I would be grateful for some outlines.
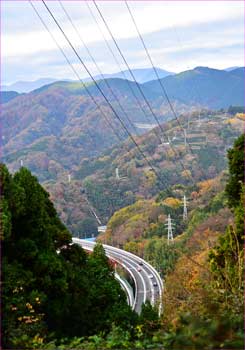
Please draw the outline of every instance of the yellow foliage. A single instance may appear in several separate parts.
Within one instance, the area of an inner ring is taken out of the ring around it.
[[[178,208],[181,204],[181,200],[177,199],[178,198],[169,197],[167,198],[163,201],[163,205],[164,204],[170,207],[174,208]]]
[[[128,251],[132,253],[137,254],[138,252],[138,246],[136,242],[130,241],[132,242],[129,242],[125,243],[124,248],[124,250]]]
[[[106,162],[110,161],[110,157],[108,156],[103,156],[105,157],[101,157],[97,160],[100,162]]]
[[[174,150],[170,149],[167,151],[167,156],[169,160],[171,160],[175,158],[176,154]]]
[[[145,171],[144,174],[147,180],[146,185],[149,187],[151,187],[155,185],[156,181],[156,176],[154,172],[150,170],[149,171]]]
[[[203,181],[198,183],[198,187],[200,188],[200,194],[204,194],[206,192],[211,189],[211,188],[214,184],[215,183],[215,179],[211,179],[209,180]]]
[[[158,226],[158,224],[156,223],[150,223],[149,228],[152,229],[156,229]]]
[[[33,342],[36,344],[43,344],[43,338],[40,337],[38,333],[37,335],[35,335],[34,339],[33,337]]]
[[[183,170],[181,174],[182,177],[187,178],[189,177],[190,179],[191,175],[191,171],[189,170]]]
[[[234,116],[242,120],[245,120],[245,113],[238,113]]]
[[[236,124],[238,122],[237,118],[234,117],[234,118],[227,119],[225,122],[227,124]]]
[[[32,309],[32,305],[30,303],[26,303],[26,306],[29,310]]]

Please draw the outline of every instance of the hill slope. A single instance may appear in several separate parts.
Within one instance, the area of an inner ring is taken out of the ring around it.
[[[135,78],[138,83],[144,83],[152,80],[156,80],[157,79],[155,74],[153,68],[143,68],[141,69],[133,69],[131,70]],[[107,78],[117,78],[124,79],[133,80],[131,75],[129,71],[127,70],[121,72],[110,74],[103,75]],[[170,75],[174,75],[175,73],[167,71],[163,69],[159,68],[155,68],[160,78],[163,78]],[[101,79],[101,76],[97,76],[94,78],[98,79]]]
[[[9,85],[2,86],[1,89],[1,90],[5,91],[9,91],[13,90],[18,92],[19,93],[27,93],[44,85],[49,84],[50,84],[56,81],[56,79],[50,78],[44,78],[33,81],[19,81]]]
[[[40,167],[46,167],[46,175],[42,170],[40,180],[54,178],[55,173],[60,174],[64,171],[73,171],[84,157],[92,157],[98,155],[107,148],[119,142],[109,126],[108,122],[119,132],[122,141],[127,137],[110,108],[106,105],[97,88],[91,83],[87,84],[89,90],[99,104],[106,115],[107,121],[93,103],[80,83],[72,82],[58,82],[40,88],[30,93],[19,96],[2,107],[3,147],[4,159],[8,164],[11,170],[17,170],[21,159],[25,161],[25,165],[35,172]],[[223,108],[232,105],[243,105],[243,68],[228,72],[199,67],[194,70],[167,77],[162,80],[178,114],[188,112],[193,108],[199,109],[201,105],[211,107]],[[120,101],[132,123],[139,123],[156,124],[137,88],[135,83],[120,79],[108,79],[111,88]],[[162,92],[157,81],[152,81],[141,86],[160,122],[164,121],[173,117],[165,100],[161,96]],[[118,106],[105,83],[101,81],[99,85],[111,102],[115,109],[132,132],[143,133],[139,128],[134,129]],[[138,96],[139,102],[145,112],[145,115],[133,98],[131,90]],[[53,160],[54,171],[43,165],[48,163]],[[42,159],[41,163],[37,159]]]
[[[19,96],[19,93],[15,91],[1,91],[0,96],[0,103],[2,104],[6,103],[10,101],[16,97]]]
[[[226,108],[230,105],[243,105],[244,103],[243,99],[244,93],[244,68],[239,68],[229,72],[205,67],[197,67],[193,70],[186,71],[163,79],[161,80],[171,100],[179,100],[186,104],[190,103],[191,105],[199,104],[208,108],[217,109],[222,108]],[[144,84],[145,88],[148,89],[153,90],[156,95],[163,94],[159,84],[153,81]]]
[[[50,181],[45,182],[45,186],[51,193],[59,213],[74,233],[82,233],[79,228],[87,215],[94,217],[87,204],[87,200],[97,213],[104,225],[113,214],[117,210],[133,203],[138,200],[150,198],[162,189],[175,184],[192,185],[191,175],[194,182],[213,177],[226,167],[226,150],[232,145],[233,141],[243,130],[244,123],[240,118],[207,112],[203,112],[200,121],[197,115],[189,116],[189,135],[187,134],[188,141],[193,149],[193,154],[190,153],[189,148],[185,149],[183,133],[179,132],[176,123],[172,122],[163,125],[165,129],[169,129],[168,135],[173,141],[174,153],[168,145],[160,145],[153,132],[149,133],[138,138],[138,143],[152,163],[162,179],[163,183],[156,179],[154,175],[131,143],[127,141],[122,145],[118,145],[108,150],[98,158],[92,159],[86,159],[82,161],[77,171],[73,173],[71,183],[64,177],[56,182]],[[188,172],[183,171],[180,163],[180,159]],[[187,116],[183,116],[181,122],[187,123]]]

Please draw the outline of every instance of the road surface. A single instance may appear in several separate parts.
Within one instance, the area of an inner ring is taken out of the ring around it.
[[[160,314],[162,310],[162,303],[161,305],[163,285],[161,278],[156,270],[148,263],[139,257],[133,254],[117,248],[104,244],[103,246],[108,257],[123,266],[131,275],[135,285],[135,293],[134,300],[131,300],[131,305],[134,310],[140,314],[142,305],[146,300],[150,301],[152,305],[158,305]],[[96,243],[76,238],[73,238],[73,242],[79,244],[85,249],[89,250],[93,250],[93,248]]]

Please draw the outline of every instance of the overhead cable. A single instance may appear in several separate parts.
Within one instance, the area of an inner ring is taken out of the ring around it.
[[[125,117],[128,123],[135,132],[137,135],[137,131],[136,128],[130,119],[119,99],[114,92],[110,85],[108,81],[105,77],[94,58],[88,47],[82,37],[80,33],[74,23],[71,17],[65,8],[61,0],[58,0],[61,7],[68,19],[73,28],[78,36],[80,40],[87,52],[89,56],[102,78],[101,81],[103,81],[119,106]]]
[[[65,52],[59,44],[58,42],[38,12],[33,4],[31,0],[29,0],[29,2],[39,19],[47,31],[64,57],[66,61],[79,81],[80,81],[84,88],[87,93],[92,100],[93,102],[100,111],[102,114],[107,124],[112,130],[120,142],[122,142],[123,141],[117,131],[114,127],[110,122],[106,115],[99,105],[94,97],[91,93],[86,85],[80,77],[73,65],[67,56]]]
[[[127,134],[141,155],[147,163],[156,176],[163,185],[166,186],[166,185],[162,180],[162,179],[156,171],[153,166],[139,146],[134,138],[128,129],[125,125],[125,124],[117,113],[112,105],[96,81],[93,77],[88,68],[69,39],[59,23],[48,6],[44,0],[42,0],[42,2],[50,15],[57,26],[77,57],[79,61],[82,65],[93,82],[102,95],[109,106]]]
[[[96,8],[103,22],[113,41],[125,64],[127,67],[129,72],[137,87],[153,116],[159,128],[165,137],[167,138],[167,136],[158,119],[152,108],[143,91],[136,79],[135,76],[132,71],[128,64],[126,59],[121,50],[111,30],[104,17],[95,0],[93,0],[94,5]],[[181,160],[178,161],[181,165],[181,166],[184,171],[187,171],[187,175],[191,180],[194,183],[193,177],[192,176],[188,171]],[[170,147],[176,156],[176,159],[178,155],[177,155],[175,150],[172,146],[171,142],[169,140],[169,143]],[[161,138],[160,141],[161,143]]]
[[[158,81],[161,88],[166,99],[173,114],[174,118],[177,122],[182,131],[184,131],[185,130],[180,121],[174,108],[172,103],[171,102],[166,90],[160,77],[159,76],[158,72],[155,67],[150,54],[145,43],[143,38],[140,32],[136,22],[128,4],[127,0],[125,0],[125,3],[132,20],[136,29],[137,33],[144,48],[148,58],[150,62]],[[186,142],[192,154],[194,154],[192,149],[187,140]],[[201,169],[202,173],[204,171],[199,167]]]

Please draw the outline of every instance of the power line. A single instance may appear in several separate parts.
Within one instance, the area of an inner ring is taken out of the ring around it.
[[[90,51],[79,32],[73,21],[71,17],[63,5],[61,0],[58,0],[63,11],[67,17],[70,23],[77,34],[82,43],[86,50],[89,56],[93,62],[96,67],[98,71],[101,75],[103,79],[101,80],[105,83],[117,102],[124,114],[130,125],[135,129],[135,128],[128,116],[126,112],[121,104],[119,100],[115,95],[107,80],[104,76],[101,70],[97,64],[93,56]]]
[[[98,109],[100,109],[105,118],[109,125],[110,126],[111,126],[109,120],[107,120],[106,116],[97,103],[91,95],[89,90],[88,90],[86,86],[80,77],[75,69],[67,56],[64,51],[59,44],[47,26],[30,0],[28,1],[37,15],[41,22],[44,26],[57,46],[66,60],[69,65],[76,76],[80,81],[83,85],[86,91],[96,105]],[[116,133],[114,128],[112,128],[112,130],[115,134],[121,143],[121,140],[118,134]],[[159,179],[161,180],[160,182],[164,184],[161,178]],[[153,171],[154,171],[153,167],[151,166],[150,166]]]
[[[143,46],[156,76],[160,86],[172,112],[174,117],[178,124],[181,129],[185,132],[185,130],[180,121],[171,102],[166,90],[163,84],[155,67],[150,54],[147,48],[143,38],[140,32],[136,22],[128,4],[126,0],[125,1],[125,3],[135,27],[138,35]],[[186,141],[190,150],[192,154],[194,154],[192,149],[189,143]],[[199,167],[204,175],[202,170],[199,165]]]
[[[135,27],[142,44],[144,48],[148,58],[151,64],[155,74],[163,92],[166,99],[174,116],[182,130],[184,130],[183,129],[182,125],[181,125],[176,113],[171,102],[169,98],[166,90],[163,84],[155,67],[153,63],[152,59],[146,46],[142,36],[139,30],[135,20],[127,2],[126,0],[125,3],[130,15]]]
[[[102,77],[102,80],[106,85],[112,95],[118,104],[125,117],[129,124],[136,133],[137,135],[137,131],[134,125],[130,119],[124,108],[120,102],[120,101],[114,92],[109,83],[102,72],[94,58],[85,42],[84,41],[80,33],[74,23],[71,17],[65,8],[62,3],[62,1],[58,0],[61,7],[67,17],[69,21],[79,38],[86,50],[90,58],[94,64],[98,71]]]
[[[121,56],[132,78],[136,84],[136,85],[144,100],[154,118],[162,132],[164,133],[164,131],[162,128],[160,123],[151,106],[144,93],[136,79],[135,76],[132,71],[127,62],[127,61],[120,48],[105,19],[103,15],[95,1],[96,0],[93,0],[93,2],[99,14],[111,37]]]
[[[123,128],[128,135],[131,140],[136,147],[139,152],[159,180],[164,186],[166,185],[162,180],[162,179],[158,174],[144,153],[139,146],[130,132],[127,128],[122,120],[113,107],[101,88],[91,74],[89,70],[86,65],[81,58],[68,37],[67,36],[57,20],[54,16],[52,12],[47,5],[44,0],[42,0],[43,3],[48,12],[59,29],[77,57],[79,61],[82,65],[101,94],[104,98],[108,105],[109,105],[115,116],[121,124]]]
[[[112,49],[111,48],[109,43],[104,34],[96,18],[87,1],[85,1],[85,3],[92,17],[95,22],[102,37],[108,49],[117,65],[124,78],[127,85],[135,99],[139,107],[143,113],[147,122],[151,122],[145,110],[142,106],[138,98],[127,77],[115,55]]]
[[[87,2],[85,2],[89,11],[95,22],[105,42],[108,49],[112,55],[114,59],[122,73],[137,102],[142,111],[145,113],[145,111],[142,107],[129,82],[117,59],[104,35],[102,30],[96,18],[93,13],[93,12]],[[117,44],[115,39],[101,12],[96,5],[95,0],[94,2],[95,6],[107,29],[112,39],[120,54],[124,60],[124,62],[126,61],[118,45]],[[159,141],[160,144],[162,144],[162,141],[158,134],[156,130],[154,129],[153,131],[155,135]],[[169,142],[170,147],[174,153],[176,157],[178,156],[175,151],[171,144],[171,142]],[[188,171],[187,170],[184,165],[181,161],[179,161],[183,170]],[[161,127],[161,124],[160,126],[161,130],[165,137],[168,139],[167,135]],[[187,175],[191,180],[194,183],[192,176],[187,172]],[[130,68],[127,63],[125,63],[130,73],[133,74]],[[139,89],[139,85],[134,76],[134,78],[133,79],[138,87]],[[169,156],[168,150],[166,150],[167,156]]]
[[[44,26],[55,43],[64,57],[66,61],[72,70],[75,75],[82,84],[85,89],[85,90],[96,106],[100,111],[104,117],[107,124],[112,130],[120,142],[122,142],[122,140],[117,131],[110,122],[98,103],[90,92],[86,85],[80,77],[69,59],[66,54],[53,35],[46,24],[41,17],[33,4],[31,0],[29,0],[29,2],[39,19]]]
[[[127,61],[120,48],[106,21],[95,0],[93,0],[94,5],[96,8],[103,22],[113,41],[125,64],[130,74],[142,96],[158,125],[164,136],[167,138],[167,136],[153,110],[142,89],[138,83],[132,71],[127,62]],[[187,175],[191,180],[194,183],[193,177],[189,173],[185,167],[181,160],[178,161],[181,165],[181,166],[184,171],[187,171]],[[171,144],[171,142],[169,142],[169,144],[177,159],[177,155],[174,149]],[[155,136],[159,137],[157,134]],[[162,142],[160,138],[160,143]]]

